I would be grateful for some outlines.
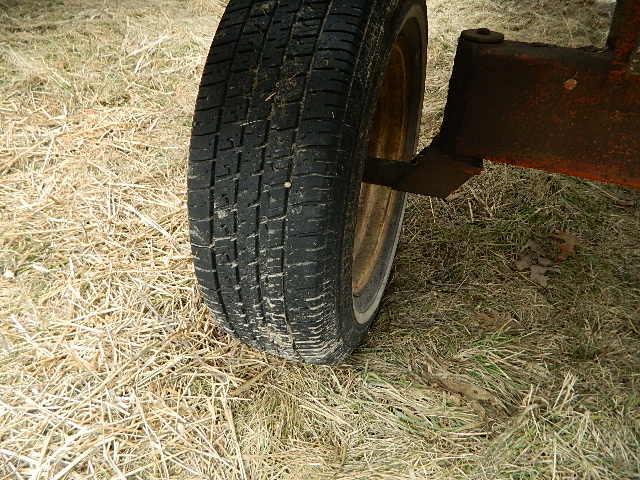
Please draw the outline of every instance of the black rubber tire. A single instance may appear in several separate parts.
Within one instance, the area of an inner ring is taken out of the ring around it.
[[[377,95],[393,43],[407,22],[414,22],[420,37],[415,48],[417,81],[422,83],[415,102],[416,122],[420,118],[426,61],[427,26],[425,0],[231,0],[221,21],[206,62],[196,106],[189,159],[188,200],[191,239],[196,273],[204,300],[222,327],[245,343],[284,358],[318,364],[339,363],[361,343],[374,317],[359,321],[354,317],[351,272],[354,225],[369,132],[375,112]]]

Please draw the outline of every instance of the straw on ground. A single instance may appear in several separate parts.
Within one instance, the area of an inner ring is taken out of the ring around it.
[[[288,364],[247,349],[221,333],[209,317],[197,293],[189,254],[185,202],[186,150],[199,73],[225,2],[206,0],[152,0],[148,1],[54,0],[46,2],[6,0],[0,1],[0,478],[34,479],[93,478],[259,479],[632,478],[640,476],[640,361],[638,350],[640,335],[640,195],[624,189],[493,165],[448,202],[412,198],[394,276],[379,319],[366,345],[344,367],[322,368]],[[442,112],[458,31],[480,25],[503,31],[508,37],[575,46],[604,43],[612,3],[587,0],[433,0],[429,2],[431,39],[423,144],[435,134]],[[516,267],[526,247],[554,250],[553,232],[569,232],[578,242],[574,253],[547,272],[547,287]]]

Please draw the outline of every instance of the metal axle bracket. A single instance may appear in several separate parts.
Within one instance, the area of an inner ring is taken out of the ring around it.
[[[630,62],[640,39],[640,0],[618,0],[607,49],[589,48],[574,49],[548,45],[505,41],[501,34],[484,29],[465,31],[460,38],[442,128],[435,141],[409,164],[371,158],[367,163],[364,181],[414,193],[445,197],[482,170],[482,159],[633,187],[640,188],[640,75],[631,71]]]

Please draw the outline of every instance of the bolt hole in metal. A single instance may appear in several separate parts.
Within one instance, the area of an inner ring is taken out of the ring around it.
[[[392,49],[377,102],[377,107],[369,137],[368,156],[401,161],[411,161],[415,150],[420,107],[414,106],[416,98],[422,99],[422,90],[418,94],[416,89],[424,89],[417,69],[424,68],[416,51],[423,41],[420,37],[420,28],[414,20],[407,22]],[[400,229],[406,195],[389,188],[363,183],[361,187],[354,240],[352,279],[352,288],[354,299],[354,311],[359,322],[369,321],[372,309],[376,309],[385,287]]]

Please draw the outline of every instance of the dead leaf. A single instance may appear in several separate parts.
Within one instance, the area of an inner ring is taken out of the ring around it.
[[[527,249],[532,251],[538,254],[539,255],[544,255],[544,250],[542,246],[537,242],[533,240],[529,240],[525,245],[523,249],[523,251],[527,250]]]
[[[550,278],[546,275],[550,271],[556,272],[560,271],[554,266],[575,254],[576,249],[578,242],[577,237],[566,231],[557,231],[547,237],[554,242],[547,242],[543,245],[531,239],[527,242],[515,264],[515,268],[520,272],[529,271],[530,279],[539,285],[547,288]],[[555,255],[554,259],[549,258]]]
[[[416,363],[414,370],[424,379],[432,383],[437,383],[447,391],[464,396],[471,400],[493,401],[497,401],[495,396],[481,387],[474,385],[458,376],[451,374],[446,367],[426,353],[427,361]]]
[[[531,269],[530,279],[544,287],[548,285],[549,280],[548,273],[559,273],[562,271],[557,267],[545,267],[538,265],[534,265]]]
[[[441,376],[434,377],[441,386],[450,392],[460,394],[471,400],[480,401],[495,401],[495,396],[483,388],[465,381],[457,377],[450,375],[441,375]]]
[[[534,257],[531,253],[526,255],[522,256],[515,262],[515,266],[518,271],[524,271],[531,267],[534,263]]]
[[[568,232],[564,231],[557,231],[552,234],[551,238],[557,241],[558,254],[556,258],[559,262],[565,261],[567,259],[571,256],[575,254],[576,247],[578,242],[577,238],[572,234]]]
[[[544,257],[540,257],[538,260],[538,264],[544,267],[550,267],[556,264],[555,263],[554,261]]]
[[[544,287],[548,286],[549,277],[546,276],[546,274],[549,269],[546,267],[536,265],[531,266],[531,271],[530,278],[536,283]]]
[[[524,271],[529,269],[533,265],[538,264],[538,258],[544,255],[545,253],[543,248],[540,244],[533,240],[529,240],[525,245],[521,251],[519,258],[515,261],[515,266],[518,271]]]
[[[490,406],[492,411],[497,411],[504,410],[504,406],[494,394],[481,387],[474,384],[460,376],[451,374],[446,367],[442,366],[441,362],[437,362],[430,355],[426,354],[428,361],[415,364],[415,375],[422,380],[427,380],[431,385],[436,384],[447,391],[452,394],[453,400],[457,395],[467,400],[474,408],[479,415],[483,417],[487,417],[486,407]],[[483,406],[478,402],[486,402]]]

